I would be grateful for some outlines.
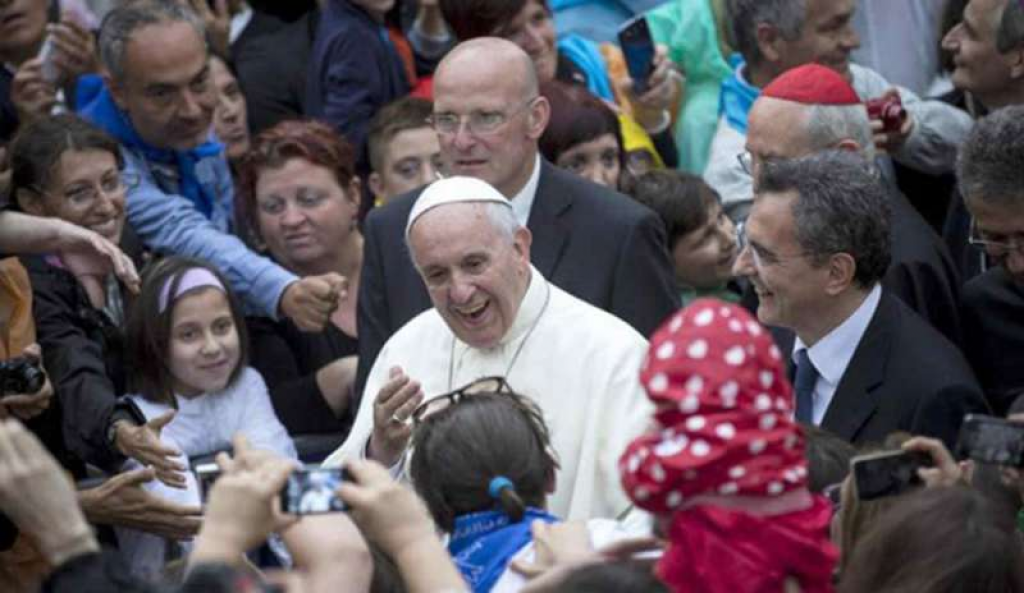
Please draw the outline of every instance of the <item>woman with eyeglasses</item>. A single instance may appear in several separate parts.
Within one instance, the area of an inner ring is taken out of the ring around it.
[[[185,469],[168,457],[174,453],[160,443],[156,428],[149,425],[137,407],[120,397],[126,392],[121,346],[126,309],[132,293],[109,269],[90,268],[63,256],[55,255],[21,257],[30,279],[33,295],[33,314],[44,363],[60,403],[59,425],[46,424],[47,413],[40,417],[39,430],[58,430],[51,442],[64,443],[76,459],[110,471],[119,467],[127,455],[155,468],[157,475],[167,479]],[[96,232],[132,255],[141,256],[140,246],[125,221],[125,193],[138,180],[125,176],[119,144],[111,137],[76,116],[66,114],[41,119],[22,128],[10,147],[11,194],[16,207],[29,214],[60,219]]]
[[[562,521],[546,511],[546,497],[554,490],[558,465],[541,411],[530,399],[513,392],[504,379],[493,377],[479,380],[454,392],[428,399],[414,411],[410,477],[438,527],[449,535],[448,549],[472,591],[516,591],[526,584],[524,577],[508,569],[511,561],[532,558],[533,549],[531,526],[538,521],[550,524]],[[587,522],[591,543],[597,547],[631,536],[617,521],[597,519]]]
[[[291,434],[344,434],[347,416],[357,361],[356,303],[363,252],[363,238],[358,222],[361,183],[355,172],[355,158],[352,146],[328,125],[310,121],[284,121],[258,135],[239,164],[238,206],[246,230],[274,261],[299,276],[317,276],[331,273],[340,274],[347,283],[337,292],[338,305],[323,333],[301,332],[291,321],[250,318],[252,365],[264,376],[278,417]],[[326,454],[336,446],[336,442],[324,447]]]

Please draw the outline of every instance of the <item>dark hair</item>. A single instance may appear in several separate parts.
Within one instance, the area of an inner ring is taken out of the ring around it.
[[[410,468],[412,481],[438,526],[449,533],[453,529],[455,518],[464,514],[500,507],[515,523],[521,520],[527,506],[543,507],[549,482],[558,466],[551,453],[549,433],[541,412],[530,400],[517,394],[484,392],[465,396],[455,404],[426,417],[415,429],[412,440],[413,453]],[[511,481],[513,488],[503,488],[498,503],[489,494],[490,481],[501,475]]]
[[[372,170],[379,172],[383,169],[389,145],[396,135],[407,130],[431,127],[427,120],[432,114],[432,101],[423,98],[407,96],[387,104],[376,113],[369,125],[367,140],[369,158]]]
[[[558,593],[652,593],[669,592],[668,588],[658,579],[649,563],[626,560],[605,562],[585,565],[570,572],[562,582],[552,589]]]
[[[968,487],[957,486],[944,488],[928,488],[904,497],[884,513],[854,551],[837,589],[841,593],[893,593],[907,591],[918,593],[950,593],[964,591],[975,593],[1003,593],[1024,591],[1024,560],[1014,522],[1004,520],[987,497]]]
[[[808,489],[814,492],[820,493],[829,485],[841,483],[850,472],[850,461],[857,454],[857,450],[848,442],[833,433],[812,424],[800,423],[805,436],[805,456],[808,462]]]
[[[11,144],[9,159],[11,172],[10,195],[14,197],[18,189],[26,189],[37,192],[52,180],[61,157],[67,151],[101,150],[113,155],[120,170],[125,163],[118,142],[105,132],[74,114],[61,114],[36,120],[22,127]]]
[[[249,345],[248,335],[241,305],[223,275],[214,267],[200,260],[175,256],[169,256],[156,261],[144,269],[140,292],[131,308],[125,334],[125,349],[128,360],[128,389],[151,401],[176,406],[173,388],[173,379],[167,361],[169,355],[174,304],[182,295],[171,301],[164,311],[160,311],[160,299],[164,286],[169,284],[169,294],[176,294],[184,273],[193,268],[202,268],[211,272],[225,288],[225,293],[239,340],[239,362],[230,375],[229,385],[234,383],[247,365]]]
[[[566,151],[580,144],[592,141],[606,134],[613,134],[619,147],[619,159],[624,171],[625,157],[624,143],[618,118],[614,111],[601,100],[595,97],[584,87],[553,80],[540,84],[540,95],[546,97],[551,107],[550,120],[539,141],[539,148],[543,156],[553,164]]]
[[[726,17],[731,25],[728,32],[731,36],[730,43],[745,60],[753,66],[759,65],[764,59],[758,43],[757,28],[759,24],[767,24],[776,27],[783,38],[790,41],[799,37],[806,21],[806,0],[727,0]]]
[[[967,201],[979,200],[1001,206],[1021,207],[1024,203],[1024,117],[1024,105],[1015,105],[998,109],[976,122],[960,149],[957,165],[957,176],[961,192]]]
[[[332,171],[340,187],[347,192],[350,183],[355,176],[355,153],[353,147],[328,124],[310,120],[289,120],[281,122],[257,135],[253,141],[250,150],[240,159],[235,203],[238,225],[250,233],[257,228],[256,184],[265,169],[282,167],[289,160],[299,158]]]
[[[797,242],[817,265],[822,265],[831,256],[838,253],[848,253],[855,261],[854,281],[863,288],[870,288],[884,276],[890,264],[890,205],[884,186],[861,155],[841,150],[829,150],[794,159],[771,160],[763,165],[759,180],[758,194],[794,192],[798,195],[792,206]]]
[[[440,0],[439,4],[445,21],[453,32],[457,40],[462,41],[480,37],[493,36],[498,29],[515,18],[531,0]],[[546,0],[537,0],[549,11]]]
[[[721,202],[718,194],[699,177],[685,172],[664,169],[650,171],[633,179],[625,189],[635,200],[653,210],[663,222],[668,239],[669,250],[674,249],[677,242],[688,234],[704,226],[708,221],[712,206]]]
[[[144,0],[146,1],[123,2],[106,14],[100,26],[97,42],[98,55],[103,65],[115,81],[121,81],[124,76],[123,64],[126,47],[136,32],[146,26],[184,22],[193,28],[208,50],[206,30],[203,20],[187,5],[179,2],[160,0]]]

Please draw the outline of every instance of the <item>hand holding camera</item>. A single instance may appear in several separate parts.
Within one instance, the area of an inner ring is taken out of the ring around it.
[[[0,418],[5,418],[12,415],[22,420],[28,420],[37,416],[49,408],[53,394],[53,389],[40,363],[40,350],[38,345],[32,344],[24,350],[22,356],[0,362]]]
[[[866,106],[877,149],[888,154],[894,153],[900,149],[912,132],[914,125],[914,120],[910,113],[904,107],[898,91],[894,88],[887,91],[881,96],[867,101]]]

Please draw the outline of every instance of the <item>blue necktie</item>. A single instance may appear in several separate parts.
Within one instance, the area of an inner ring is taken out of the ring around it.
[[[796,420],[808,424],[813,424],[813,394],[819,374],[809,357],[807,349],[802,349],[797,354],[797,359],[794,386],[796,398]]]

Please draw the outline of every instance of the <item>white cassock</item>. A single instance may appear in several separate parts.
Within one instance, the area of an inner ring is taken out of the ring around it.
[[[394,334],[383,347],[370,372],[353,429],[345,443],[324,462],[324,466],[340,465],[343,460],[362,457],[373,428],[373,407],[378,391],[388,379],[389,369],[399,365],[409,377],[420,382],[426,398],[452,391],[482,377],[504,376],[513,390],[536,401],[545,416],[560,465],[555,492],[549,499],[549,511],[566,519],[614,518],[630,506],[620,487],[617,460],[629,442],[647,428],[653,409],[639,382],[639,371],[647,351],[647,341],[628,324],[548,283],[531,265],[531,281],[512,326],[496,348],[480,350],[459,341],[434,308],[420,314]]]

